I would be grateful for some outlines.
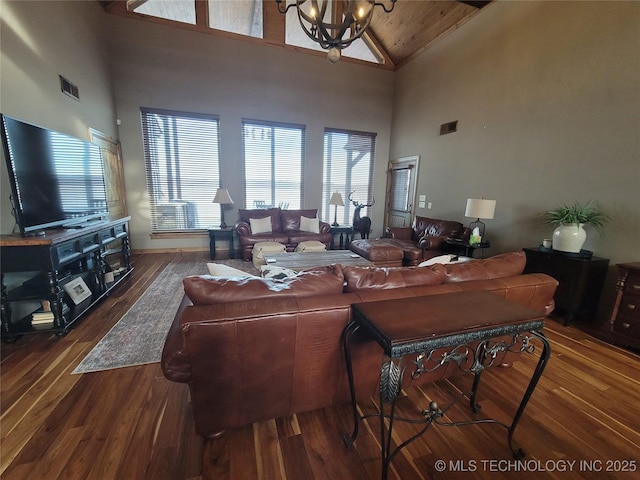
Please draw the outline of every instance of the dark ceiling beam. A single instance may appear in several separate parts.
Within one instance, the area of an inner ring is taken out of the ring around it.
[[[475,0],[457,0],[461,3],[463,3],[472,6],[476,8],[481,9],[491,3],[491,1]]]

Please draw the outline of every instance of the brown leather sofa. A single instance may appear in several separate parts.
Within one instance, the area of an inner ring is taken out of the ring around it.
[[[463,238],[468,235],[467,229],[459,222],[453,221],[434,219],[426,217],[416,216],[411,227],[387,227],[384,238],[377,242],[390,244],[401,248],[404,253],[403,265],[417,265],[423,261],[446,253],[447,248],[445,241],[450,237]]]
[[[293,251],[300,242],[314,240],[323,243],[329,250],[332,237],[331,232],[331,227],[328,223],[319,221],[319,233],[300,230],[301,216],[312,218],[317,218],[317,209],[291,210],[285,210],[277,207],[268,209],[239,209],[239,219],[235,226],[243,260],[248,261],[252,259],[253,246],[260,242],[273,242],[282,243],[288,251]],[[250,219],[263,219],[267,217],[271,217],[271,232],[252,234]]]
[[[486,290],[546,314],[554,309],[553,298],[558,282],[546,274],[522,274],[526,261],[523,251],[468,262],[428,267],[364,267],[335,265],[310,269],[292,279],[276,281],[254,277],[189,277],[184,279],[185,296],[167,336],[162,355],[161,365],[166,379],[189,384],[196,433],[204,437],[215,437],[226,429],[242,427],[256,422],[322,408],[350,401],[345,362],[340,340],[342,331],[351,319],[351,305],[355,303],[470,290]],[[375,394],[383,353],[376,341],[364,339],[355,335],[351,348],[357,398],[362,399]],[[419,382],[433,381],[458,372],[457,366],[451,365],[420,377]]]

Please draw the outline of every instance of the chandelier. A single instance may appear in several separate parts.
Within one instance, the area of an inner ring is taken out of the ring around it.
[[[278,11],[285,15],[290,8],[296,8],[300,25],[308,37],[319,44],[321,48],[328,50],[328,60],[332,63],[339,62],[341,55],[341,49],[348,47],[357,39],[361,37],[368,28],[372,18],[375,6],[381,6],[386,13],[393,12],[396,0],[391,0],[390,9],[385,5],[374,0],[296,0],[283,7],[283,0],[275,0],[278,6]],[[308,2],[309,12],[303,11],[303,5]]]

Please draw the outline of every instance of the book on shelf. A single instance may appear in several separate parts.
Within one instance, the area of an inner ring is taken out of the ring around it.
[[[53,324],[55,317],[54,313],[50,309],[49,302],[45,305],[43,300],[43,308],[40,309],[32,313],[32,324],[38,324],[49,323]],[[69,306],[65,302],[62,305],[62,312],[63,316],[67,314],[70,310]]]
[[[42,318],[44,319],[32,319],[31,324],[31,326],[35,329],[46,329],[53,328],[54,326],[54,318],[46,319]]]
[[[36,323],[32,322],[32,328],[36,330],[43,330],[50,329],[54,328],[54,323],[52,319],[51,321],[43,323]]]
[[[32,315],[32,322],[37,321],[53,321],[54,317],[54,316],[53,312],[34,312]]]

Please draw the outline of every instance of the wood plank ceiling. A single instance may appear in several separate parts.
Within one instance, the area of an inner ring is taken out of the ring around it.
[[[380,50],[385,61],[381,65],[366,64],[392,70],[402,65],[448,34],[459,28],[495,0],[481,1],[449,0],[398,0],[392,13],[387,14],[380,7],[376,8],[369,30],[369,40]],[[287,47],[284,43],[284,17],[278,13],[275,0],[254,0],[263,1],[264,21],[264,39],[245,37],[209,28],[207,23],[207,0],[196,0],[196,26],[141,15],[128,11],[124,0],[110,1],[99,0],[106,11],[113,14],[130,16],[158,23],[172,24],[179,27],[206,31],[211,34],[244,39],[249,41]],[[315,51],[291,47],[309,54],[318,55],[323,53]],[[377,0],[389,6],[391,0]],[[345,61],[361,61],[342,58]]]

